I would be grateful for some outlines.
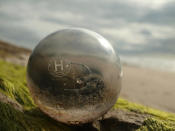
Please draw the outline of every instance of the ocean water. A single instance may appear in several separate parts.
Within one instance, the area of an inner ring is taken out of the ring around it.
[[[120,58],[122,63],[134,66],[150,68],[151,69],[164,71],[173,72],[175,73],[175,55],[147,55],[121,55]]]

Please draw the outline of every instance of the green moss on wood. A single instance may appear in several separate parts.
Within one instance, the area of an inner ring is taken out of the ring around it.
[[[16,101],[23,106],[24,110],[24,112],[19,111],[14,109],[11,105],[4,103],[0,102],[0,130],[9,131],[14,130],[12,131],[19,130],[52,130],[50,131],[57,130],[70,130],[70,127],[67,126],[63,124],[57,122],[53,120],[40,111],[34,103],[30,95],[26,82],[26,71],[25,67],[8,63],[3,61],[0,61],[0,92],[4,94],[10,98]],[[161,111],[157,110],[137,104],[129,102],[126,100],[120,98],[114,107],[115,109],[117,108],[130,111],[139,113],[146,114],[149,116],[144,122],[143,125],[137,130],[139,131],[143,130],[148,131],[160,131],[158,130],[167,131],[175,130],[175,116],[174,114]]]

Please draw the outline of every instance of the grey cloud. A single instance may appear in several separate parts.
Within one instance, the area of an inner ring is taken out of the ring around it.
[[[149,8],[136,6],[128,2],[118,1],[98,0],[94,1],[84,0],[76,0],[72,1],[68,0],[54,0],[50,1],[46,0],[35,0],[25,1],[21,0],[17,2],[18,1],[13,1],[5,0],[7,1],[0,0],[0,6],[8,6],[9,3],[21,9],[21,11],[15,10],[16,12],[10,14],[3,10],[0,14],[0,37],[12,40],[15,43],[25,45],[29,47],[34,47],[40,38],[37,34],[41,32],[35,32],[28,28],[27,26],[25,27],[20,26],[26,19],[30,20],[36,17],[40,22],[44,22],[52,24],[58,24],[64,26],[66,25],[71,26],[82,27],[94,30],[101,34],[112,42],[114,46],[118,50],[123,53],[126,52],[124,49],[125,46],[131,44],[118,39],[116,37],[106,33],[105,32],[101,33],[101,29],[106,28],[111,28],[116,29],[126,27],[131,23],[137,23],[135,24],[145,23],[153,25],[161,25],[163,24],[169,27],[174,27],[175,19],[175,2],[167,3],[164,7],[157,10],[147,9]],[[153,38],[151,30],[141,29],[139,33],[146,37],[149,43],[144,45],[140,44],[135,46],[133,42],[133,50],[127,51],[128,53],[147,52],[155,50],[157,51],[162,51],[164,47],[167,51],[171,49],[173,53],[174,43],[175,39],[157,39]],[[59,13],[63,13],[63,17],[65,13],[70,13],[76,16],[69,20],[67,19],[65,14],[65,18],[66,19],[57,17]],[[83,18],[80,20],[76,20],[77,16],[81,16]],[[26,4],[26,7],[18,7]],[[11,25],[9,22],[16,23]],[[159,45],[159,47],[156,46]]]
[[[22,45],[29,48],[33,48],[38,42],[39,38],[37,34],[20,26],[15,26],[7,25],[3,25],[5,26],[0,26],[0,37],[1,39],[9,41],[16,44],[20,46]]]
[[[128,5],[130,4],[115,2],[117,3],[111,4],[105,7],[106,9],[104,13],[103,12],[102,17],[104,17],[106,19],[116,20],[120,19],[124,19],[126,21],[137,21],[137,20],[139,17],[138,13],[140,10],[139,8],[132,6],[134,5]]]
[[[171,38],[167,39],[150,39],[150,41],[148,42],[152,43],[148,46],[149,45],[133,45],[133,49],[125,51],[127,50],[124,48],[119,50],[120,53],[123,54],[130,55],[134,54],[132,55],[139,54],[174,54],[175,52],[175,46],[174,41],[175,43],[175,38]],[[124,45],[126,44],[128,43],[124,43]]]
[[[17,21],[22,20],[22,18],[16,15],[10,15],[4,12],[0,12],[1,20],[0,18],[1,23],[3,20],[3,22],[12,21]]]
[[[175,26],[175,3],[174,1],[170,3],[168,3],[162,8],[158,10],[151,10],[144,16],[139,20],[141,22],[155,24],[160,24],[172,26]]]
[[[152,49],[154,51],[165,53],[170,53],[174,54],[175,52],[175,38],[169,38],[167,39],[156,39],[155,42],[159,44],[159,45],[158,49],[157,46],[153,46]]]
[[[150,37],[148,36],[152,36],[152,33],[148,30],[144,29],[139,32],[144,35]]]

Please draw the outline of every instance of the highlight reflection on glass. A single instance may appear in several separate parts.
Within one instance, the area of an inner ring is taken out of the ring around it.
[[[71,28],[58,31],[48,36],[39,43],[32,53],[29,59],[27,69],[27,75],[28,83],[30,90],[35,102],[41,110],[56,120],[69,124],[79,124],[88,122],[92,121],[96,119],[108,111],[115,103],[118,97],[121,87],[121,67],[119,58],[116,54],[110,43],[100,35],[94,32],[88,30],[76,28]]]

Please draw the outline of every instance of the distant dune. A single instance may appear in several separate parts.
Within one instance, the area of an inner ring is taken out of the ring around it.
[[[28,54],[32,52],[30,51],[32,50],[24,48],[14,45],[11,44],[4,41],[0,40],[0,50],[2,50],[6,52],[14,55],[17,54],[24,53]]]
[[[6,61],[11,62],[16,64],[25,65],[27,62],[29,56],[31,52],[31,50],[29,49],[24,48],[14,45],[11,44],[0,40],[0,58]]]

